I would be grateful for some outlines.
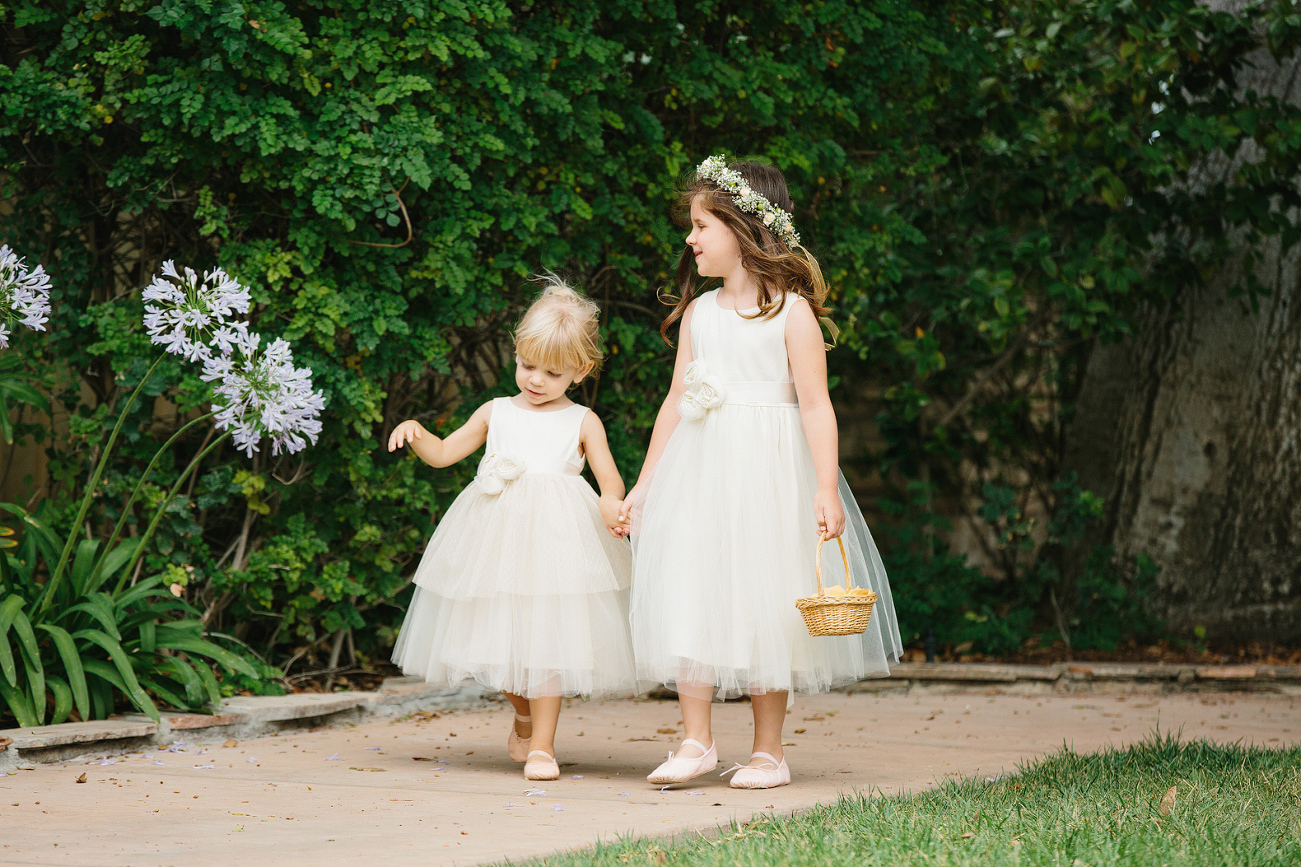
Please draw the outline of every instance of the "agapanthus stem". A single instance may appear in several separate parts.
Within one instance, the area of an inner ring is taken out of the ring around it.
[[[161,354],[151,366],[130,396],[121,412],[109,438],[105,445],[91,479],[88,483],[79,511],[69,530],[60,558],[43,593],[38,611],[43,613],[53,601],[64,574],[71,552],[82,529],[96,489],[106,467],[114,445],[127,416],[136,400],[156,369],[162,362],[166,356]]]
[[[150,540],[167,508],[191,473],[208,454],[232,436],[228,431],[218,438],[194,457],[181,474],[162,502],[157,507],[149,525],[140,540],[132,557],[123,570],[114,591],[114,596],[121,593],[137,563],[145,554]]]
[[[120,535],[130,514],[130,509],[139,496],[147,480],[160,459],[180,437],[193,427],[212,418],[213,413],[209,412],[192,420],[177,431],[159,449],[141,475],[127,502],[123,506],[122,513],[111,534],[106,541],[90,572],[90,580],[94,581],[104,562]]]

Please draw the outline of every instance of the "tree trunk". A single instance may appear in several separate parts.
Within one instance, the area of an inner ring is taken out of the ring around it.
[[[1177,631],[1204,625],[1210,637],[1295,643],[1301,640],[1301,298],[1296,251],[1282,257],[1275,238],[1256,274],[1273,292],[1252,316],[1242,300],[1227,297],[1241,270],[1230,267],[1203,287],[1185,292],[1176,302],[1142,317],[1135,340],[1094,349],[1067,444],[1066,467],[1078,471],[1081,486],[1107,497],[1106,521],[1097,540],[1113,545],[1120,563],[1144,552],[1160,566],[1155,606]],[[1280,68],[1262,51],[1257,66],[1239,85],[1297,100],[1297,65]],[[1205,184],[1225,177],[1235,168],[1226,160],[1203,173]]]

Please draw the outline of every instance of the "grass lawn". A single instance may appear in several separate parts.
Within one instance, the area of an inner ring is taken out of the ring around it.
[[[919,795],[883,797],[848,796],[794,817],[767,817],[681,842],[635,839],[529,863],[554,867],[587,867],[591,865],[713,865],[771,867],[778,865],[1061,865],[1067,867],[1110,865],[1288,865],[1301,865],[1301,747],[1273,749],[1218,746],[1202,741],[1181,742],[1175,737],[1154,735],[1141,745],[1084,756],[1067,749],[990,783],[983,778],[949,783]]]

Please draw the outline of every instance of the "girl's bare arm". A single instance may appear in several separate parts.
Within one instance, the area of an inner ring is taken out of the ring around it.
[[[580,433],[580,440],[587,460],[597,481],[600,492],[599,504],[603,520],[612,536],[620,537],[618,515],[625,492],[625,488],[609,447],[605,429],[596,414],[589,411],[584,418]]]
[[[844,532],[845,518],[838,490],[838,430],[835,414],[828,394],[826,355],[821,329],[808,303],[801,299],[794,303],[786,322],[785,336],[788,355],[798,399],[803,426],[813,459],[818,485],[814,506],[819,529],[829,537],[839,536]]]
[[[676,405],[686,389],[684,381],[686,370],[693,360],[690,339],[690,324],[697,301],[692,301],[684,311],[679,332],[679,341],[670,389],[657,415],[646,457],[632,494],[626,497],[619,513],[621,519],[625,522],[637,498],[633,494],[642,494],[680,419]]]
[[[489,402],[479,407],[464,425],[444,439],[440,439],[415,420],[404,421],[393,430],[388,442],[388,449],[391,452],[409,443],[413,452],[429,465],[441,468],[457,462],[470,455],[485,443],[493,404]]]

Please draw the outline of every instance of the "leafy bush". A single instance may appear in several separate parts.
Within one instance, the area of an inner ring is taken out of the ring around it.
[[[48,343],[19,338],[26,375],[45,377],[69,429],[41,442],[49,457],[48,520],[70,519],[125,393],[146,378],[139,289],[164,259],[222,264],[254,286],[252,325],[293,341],[330,400],[321,447],[305,458],[259,455],[244,465],[227,444],[190,470],[203,436],[175,440],[134,505],[126,496],[159,445],[190,417],[203,391],[177,363],[165,362],[154,399],[129,410],[120,447],[86,516],[95,539],[141,526],[168,490],[179,490],[157,526],[142,574],[184,569],[187,596],[208,623],[278,660],[317,660],[346,633],[365,657],[384,657],[404,604],[405,573],[472,467],[435,473],[379,450],[392,424],[411,416],[445,432],[503,386],[511,326],[529,292],[525,277],[546,267],[565,272],[603,304],[609,363],[577,396],[604,416],[623,472],[634,473],[668,377],[655,296],[682,244],[672,213],[675,185],[711,152],[759,156],[780,165],[791,182],[799,232],[825,265],[844,342],[830,363],[841,381],[879,383],[884,446],[874,458],[902,503],[912,481],[929,484],[950,519],[1060,512],[1064,434],[1092,342],[1124,335],[1140,305],[1173,297],[1268,235],[1295,242],[1298,109],[1278,99],[1238,91],[1233,80],[1262,45],[1291,57],[1301,26],[1283,3],[1220,14],[1193,0],[904,4],[881,0],[767,0],[742,7],[635,0],[294,3],[172,0],[152,7],[19,0],[0,11],[9,30],[0,57],[0,198],[10,207],[0,237],[25,249],[57,250],[58,299]],[[1040,541],[1010,557],[1017,574],[975,575],[938,544],[942,529],[924,517],[925,552],[891,554],[907,632],[945,628],[947,641],[978,633],[1005,644],[1027,627],[1051,628],[1056,617],[1044,595],[1060,579],[1039,573]],[[1259,154],[1231,183],[1204,190],[1188,182],[1205,159],[1244,148]],[[19,425],[17,439],[49,433]]]
[[[9,504],[0,504],[24,524],[21,544],[0,553],[0,698],[22,727],[64,722],[75,709],[82,720],[101,719],[113,713],[119,692],[137,709],[158,720],[158,710],[149,692],[177,708],[202,709],[220,701],[222,691],[209,665],[216,663],[231,671],[257,678],[258,672],[240,657],[203,638],[202,627],[193,608],[162,587],[159,578],[149,578],[116,594],[105,590],[132,560],[139,540],[122,542],[100,560],[98,540],[81,541],[65,582],[56,587],[37,578],[58,560],[61,540],[44,522]]]

